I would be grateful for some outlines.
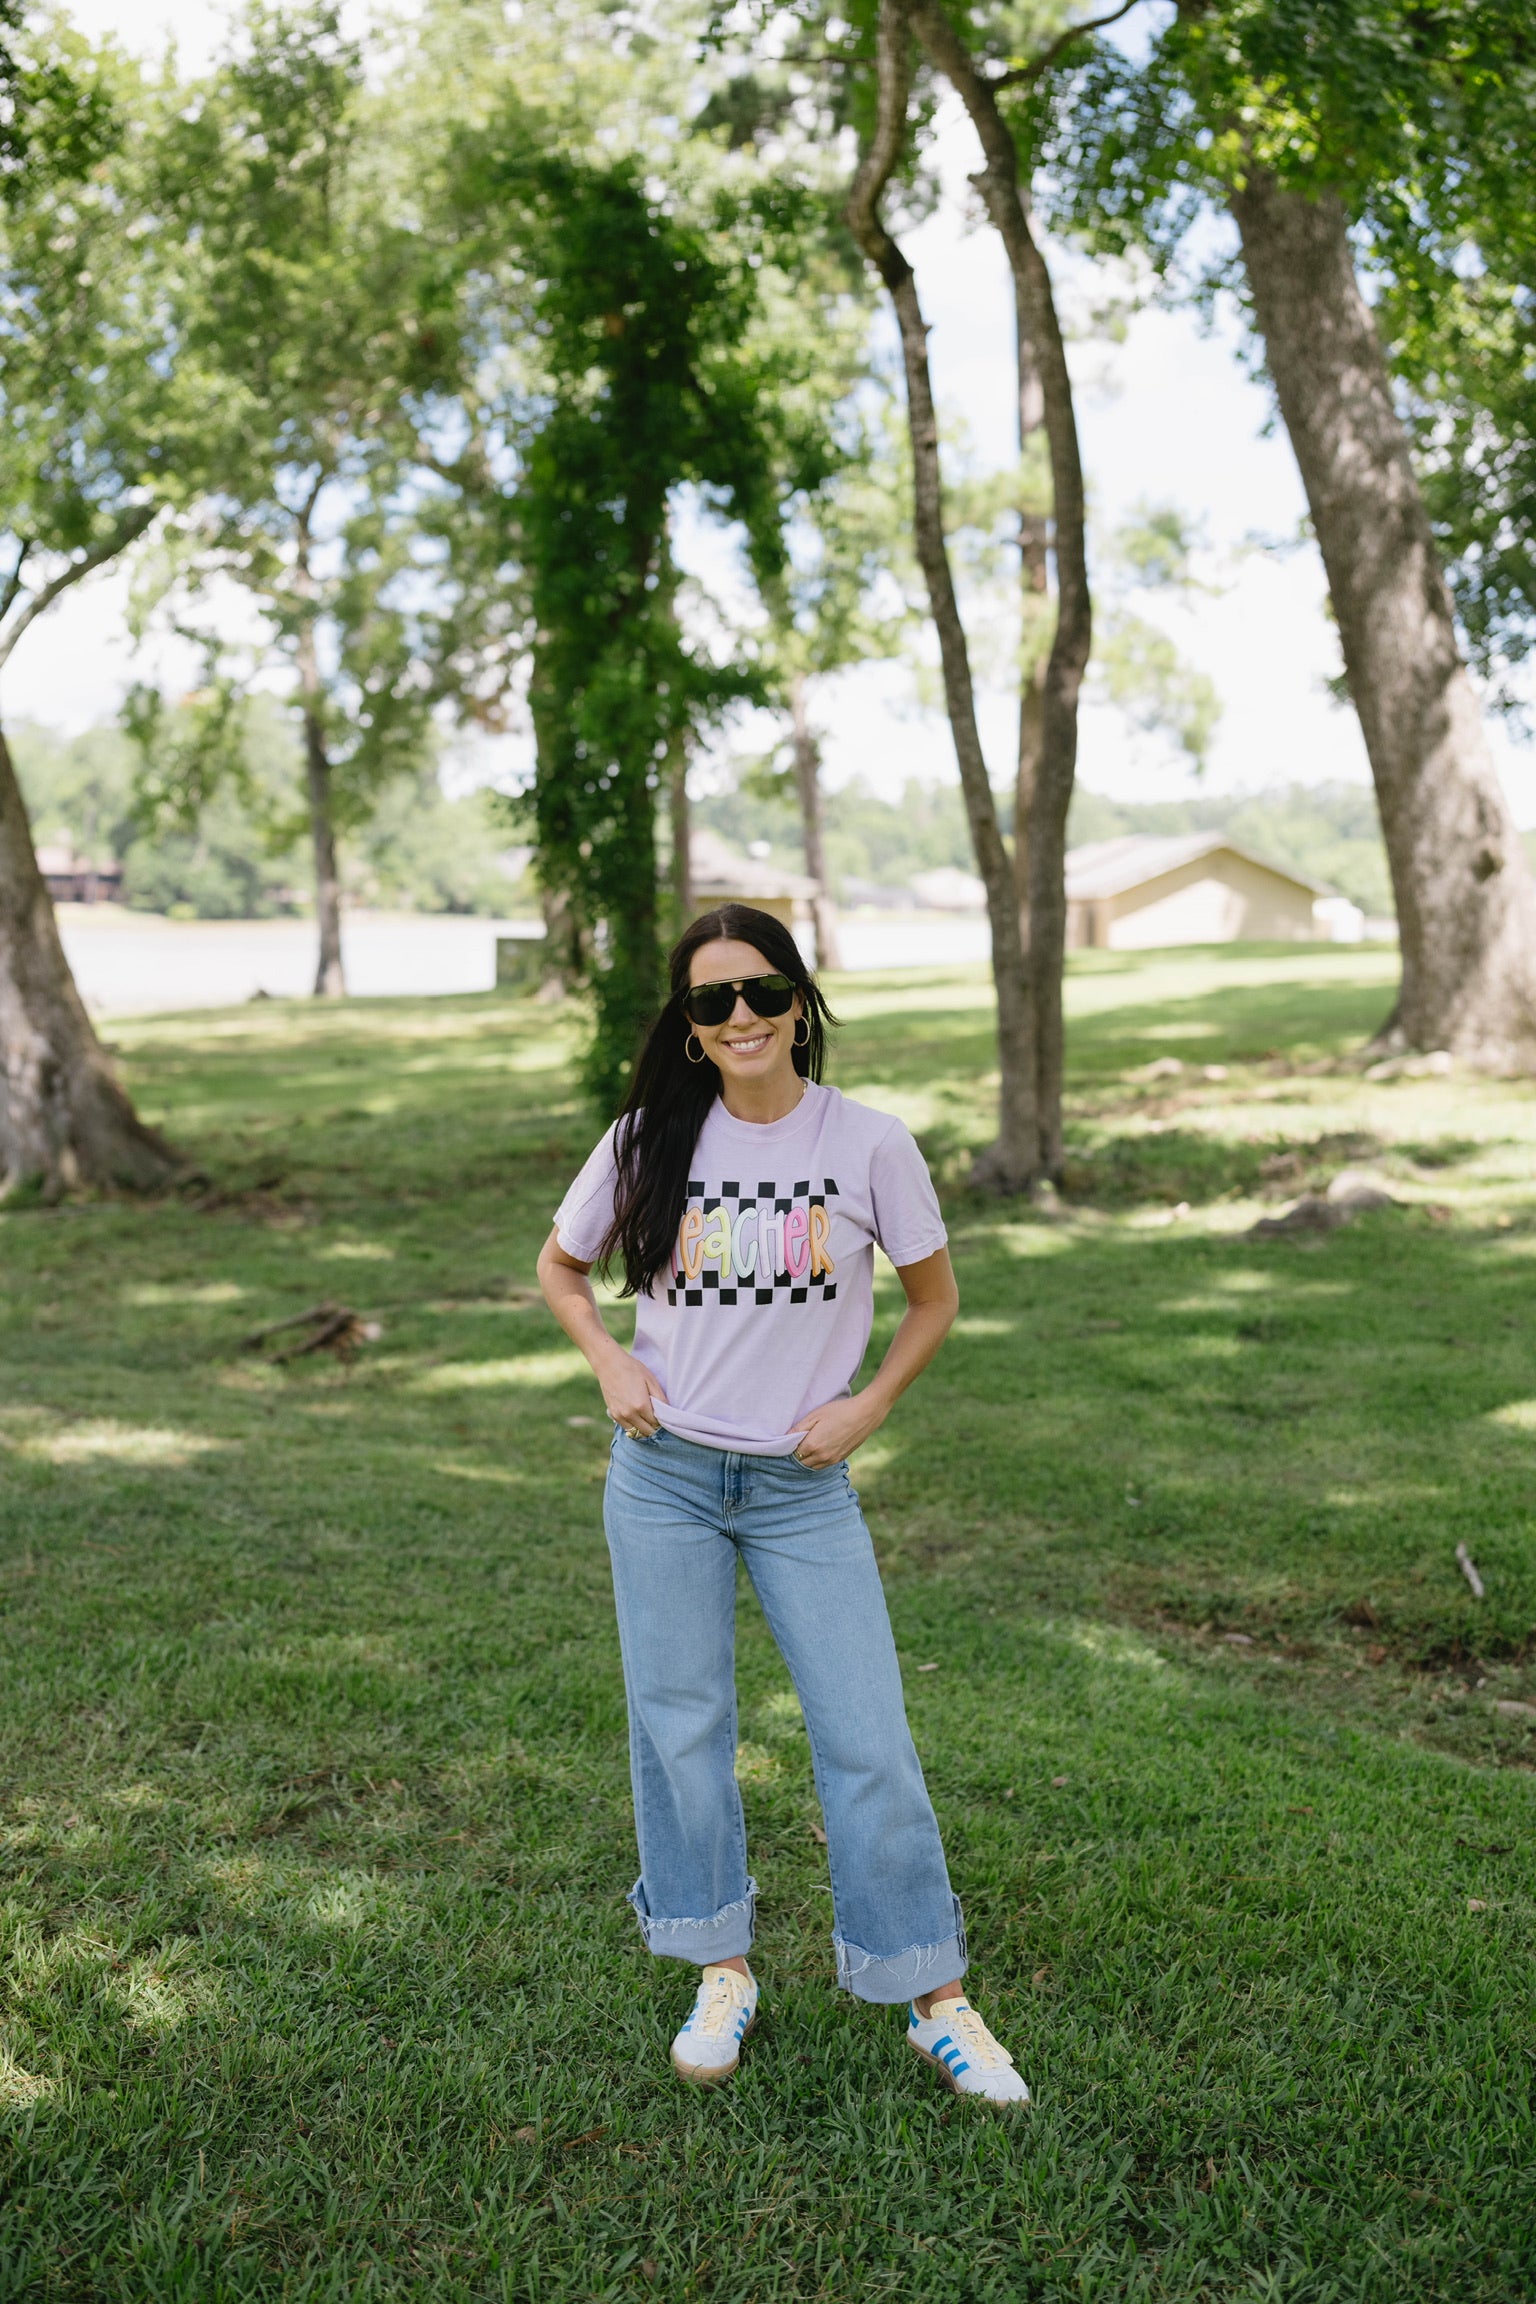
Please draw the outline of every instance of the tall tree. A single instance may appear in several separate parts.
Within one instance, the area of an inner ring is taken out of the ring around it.
[[[1017,840],[1027,847],[1023,883],[1027,907],[1030,980],[1035,1022],[1036,1099],[1041,1171],[1054,1180],[1062,1170],[1063,980],[1067,912],[1065,886],[1066,827],[1076,770],[1079,698],[1092,647],[1092,607],[1087,567],[1085,494],[1073,392],[1051,276],[1034,231],[1014,133],[998,101],[998,78],[985,72],[938,0],[912,0],[912,27],[930,60],[958,92],[981,142],[985,164],[975,180],[1007,256],[1014,289],[1020,438],[1025,452],[1037,428],[1046,436],[1051,482],[1049,549],[1056,572],[1056,615],[1049,653],[1038,681],[1038,722],[1028,675],[1021,687]],[[1038,590],[1042,538],[1028,525],[1021,532],[1022,575],[1029,591]],[[1026,84],[1043,69],[1048,49],[1038,61],[1011,70],[1014,84]]]
[[[182,457],[172,364],[147,270],[128,81],[81,42],[58,30],[34,31],[9,0],[0,12],[0,416],[0,528],[7,565],[0,583],[0,667],[25,633],[67,590],[117,557],[156,517]],[[8,747],[0,733],[0,1197],[30,1187],[52,1198],[73,1183],[154,1188],[171,1181],[180,1164],[169,1144],[136,1116],[85,1013],[63,952]]]
[[[1389,0],[1343,9],[1332,0],[1184,0],[1142,69],[1102,50],[1062,96],[1053,143],[1070,210],[1109,245],[1140,237],[1165,257],[1203,198],[1225,200],[1238,227],[1252,310],[1302,477],[1338,624],[1347,681],[1371,762],[1399,919],[1403,968],[1397,1003],[1380,1037],[1387,1046],[1442,1047],[1495,1070],[1536,1066],[1536,887],[1494,769],[1379,326],[1358,282],[1352,236],[1356,231],[1397,284],[1477,270],[1483,259],[1449,226],[1478,207],[1465,187],[1502,171],[1507,188],[1488,204],[1509,214],[1507,138],[1517,116],[1514,89],[1531,90],[1530,17],[1523,0],[1495,0],[1477,9]]]
[[[1005,1194],[1025,1191],[1039,1172],[1040,1148],[1036,1023],[1022,945],[1017,889],[980,740],[969,651],[945,535],[944,496],[927,332],[913,267],[883,219],[882,202],[906,152],[914,59],[909,0],[881,0],[876,36],[877,91],[875,116],[846,205],[850,229],[890,295],[901,340],[913,468],[914,537],[939,644],[947,709],[978,868],[985,888],[996,996],[1000,1079],[997,1137],[973,1164],[976,1182]]]
[[[244,648],[249,673],[283,667],[302,737],[318,932],[316,995],[344,992],[338,836],[365,819],[385,783],[420,766],[429,751],[435,688],[424,661],[421,572],[409,508],[427,490],[430,391],[453,371],[452,304],[437,288],[448,271],[415,224],[400,173],[411,155],[388,142],[379,108],[369,104],[360,47],[343,36],[333,0],[291,10],[254,0],[238,47],[210,79],[167,103],[156,160],[160,213],[181,234],[173,300],[186,360],[218,388],[224,420],[214,459],[215,484],[167,571],[175,596],[206,591],[219,576],[242,586],[258,609],[262,636]],[[158,721],[141,708],[137,732],[153,743]],[[211,774],[227,756],[215,746],[202,759]],[[184,806],[198,804],[195,780],[182,786]]]
[[[586,936],[596,1016],[586,1075],[595,1098],[609,1107],[621,1100],[634,1054],[663,997],[657,867],[657,794],[663,776],[696,731],[733,699],[763,692],[751,667],[691,642],[677,616],[668,514],[681,487],[740,522],[762,579],[780,566],[779,479],[801,459],[803,482],[818,476],[814,428],[800,440],[780,384],[794,355],[755,332],[763,272],[796,225],[792,207],[718,191],[693,214],[678,191],[628,161],[590,161],[549,149],[519,107],[461,145],[460,203],[481,239],[469,262],[477,280],[500,279],[505,295],[481,301],[491,344],[521,340],[499,417],[512,458],[505,489],[506,520],[527,577],[534,635],[529,699],[538,755],[531,796],[541,876]]]

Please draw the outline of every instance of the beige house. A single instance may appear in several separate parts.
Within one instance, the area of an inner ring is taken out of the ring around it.
[[[721,836],[707,829],[693,831],[689,844],[691,891],[695,917],[726,902],[740,902],[768,912],[791,930],[805,955],[814,951],[814,881],[806,875],[783,868],[763,858],[739,855]]]
[[[1068,948],[1138,949],[1235,941],[1328,941],[1342,936],[1334,917],[1340,900],[1325,886],[1246,852],[1216,832],[1162,838],[1134,834],[1073,848],[1066,858]]]

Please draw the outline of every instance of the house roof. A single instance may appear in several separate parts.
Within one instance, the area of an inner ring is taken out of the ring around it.
[[[1136,834],[1085,844],[1069,851],[1066,858],[1066,891],[1069,901],[1111,897],[1122,894],[1198,860],[1221,853],[1229,854],[1315,896],[1335,893],[1327,885],[1257,855],[1216,832],[1161,837]]]
[[[816,882],[806,875],[786,869],[771,862],[740,855],[719,835],[707,829],[693,831],[689,844],[691,878],[696,898],[701,892],[749,901],[753,898],[811,898],[816,892]]]

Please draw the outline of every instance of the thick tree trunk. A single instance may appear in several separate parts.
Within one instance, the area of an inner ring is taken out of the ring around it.
[[[806,870],[816,887],[812,902],[819,970],[841,968],[835,905],[831,898],[825,857],[819,747],[808,717],[805,676],[796,673],[790,683],[793,765],[801,818]]]
[[[0,732],[0,1198],[29,1186],[51,1199],[73,1184],[153,1190],[171,1184],[184,1167],[167,1142],[137,1119],[86,1014],[62,948],[53,908],[37,865],[30,829],[8,746]]]
[[[1393,1046],[1449,1050],[1469,1062],[1497,1070],[1536,1068],[1536,888],[1485,743],[1477,698],[1461,657],[1452,610],[1373,317],[1358,287],[1343,208],[1332,193],[1311,200],[1257,169],[1232,199],[1260,331],[1322,551],[1350,689],[1370,758],[1397,907],[1403,962],[1398,1000],[1381,1037]]]
[[[1040,1167],[1057,1180],[1063,1164],[1062,1091],[1064,1044],[1062,1001],[1066,922],[1065,869],[1066,824],[1075,777],[1079,696],[1091,649],[1091,599],[1087,577],[1084,489],[1071,380],[1050,275],[1031,228],[1027,201],[1019,183],[1017,149],[991,89],[938,0],[911,0],[913,29],[934,64],[948,77],[963,100],[982,144],[985,165],[976,182],[1006,251],[1014,282],[1018,334],[1037,376],[1050,455],[1058,617],[1043,684],[1039,754],[1028,826],[1029,951],[1036,1050]]]
[[[973,1180],[986,1188],[1011,1194],[1028,1190],[1038,1171],[1040,1135],[1036,1090],[1035,1026],[1021,944],[1017,892],[977,729],[972,675],[945,539],[937,423],[927,351],[927,334],[911,266],[881,220],[878,206],[905,141],[911,60],[911,36],[907,0],[882,0],[878,27],[879,97],[876,130],[863,157],[845,210],[850,228],[892,298],[901,339],[914,470],[914,534],[939,643],[946,702],[978,872],[985,886],[996,994],[1000,1081],[997,1139],[973,1163]]]

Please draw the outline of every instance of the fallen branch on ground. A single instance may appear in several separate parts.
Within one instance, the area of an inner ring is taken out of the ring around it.
[[[276,1366],[316,1352],[329,1350],[342,1360],[350,1360],[361,1346],[378,1340],[383,1332],[382,1322],[366,1318],[347,1307],[327,1302],[278,1322],[268,1324],[242,1339],[240,1350],[256,1350],[274,1336],[308,1327],[310,1335],[271,1356]]]

